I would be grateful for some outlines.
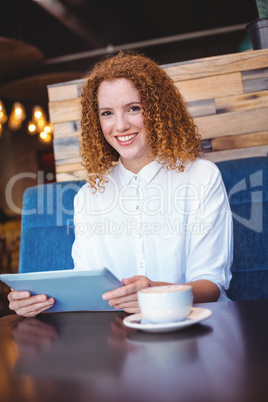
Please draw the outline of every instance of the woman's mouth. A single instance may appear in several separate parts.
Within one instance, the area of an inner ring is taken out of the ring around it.
[[[138,134],[136,133],[137,134],[132,134],[121,136],[117,136],[115,137],[119,144],[120,142],[120,145],[129,145],[133,143]]]

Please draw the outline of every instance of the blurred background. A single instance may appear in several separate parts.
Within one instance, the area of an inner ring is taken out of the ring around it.
[[[146,0],[131,2],[124,0],[109,1],[87,0],[0,0],[0,251],[2,268],[15,271],[18,263],[18,249],[20,229],[20,215],[23,192],[27,187],[42,183],[55,181],[55,175],[53,145],[53,127],[49,124],[47,85],[80,79],[93,63],[107,54],[124,49],[135,49],[144,53],[163,65],[206,57],[245,51],[252,48],[245,26],[258,17],[255,0],[174,0],[156,1]]]

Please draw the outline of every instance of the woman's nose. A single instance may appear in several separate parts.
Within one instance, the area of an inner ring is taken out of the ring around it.
[[[124,115],[118,115],[117,117],[116,115],[115,127],[116,131],[121,132],[123,132],[129,129],[130,128],[130,124],[127,117]]]

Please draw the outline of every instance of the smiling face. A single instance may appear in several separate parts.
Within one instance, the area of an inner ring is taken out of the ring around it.
[[[103,134],[108,143],[120,154],[121,160],[124,166],[129,170],[136,173],[154,159],[148,155],[148,141],[144,124],[143,112],[140,95],[138,91],[135,87],[132,82],[124,78],[120,78],[112,81],[103,81],[100,85],[98,91],[98,98],[99,118]]]

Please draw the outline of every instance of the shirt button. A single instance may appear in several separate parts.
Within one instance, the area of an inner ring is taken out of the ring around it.
[[[136,176],[134,176],[134,178],[136,181],[138,177]]]
[[[140,209],[139,208],[139,205],[136,205],[136,210]]]
[[[140,238],[142,238],[142,235],[140,234],[137,236]]]

